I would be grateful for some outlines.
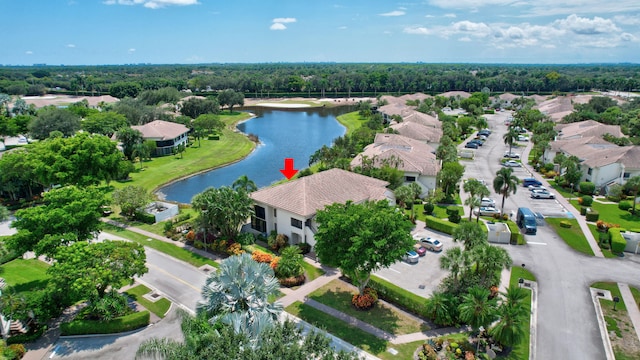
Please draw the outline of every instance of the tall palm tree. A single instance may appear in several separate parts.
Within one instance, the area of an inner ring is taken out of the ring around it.
[[[460,247],[455,247],[447,250],[440,258],[440,267],[441,269],[450,271],[455,283],[457,283],[460,276],[463,273],[468,269],[470,265],[470,261],[468,253],[463,251]]]
[[[433,322],[442,326],[451,326],[456,318],[457,309],[454,296],[445,292],[435,291],[426,303],[426,310]]]
[[[498,309],[499,320],[493,327],[489,329],[489,333],[496,341],[505,346],[511,347],[525,338],[525,328],[521,325],[525,318],[521,311],[516,308],[508,307],[510,306],[501,305]]]
[[[492,280],[492,277],[503,269],[507,269],[511,267],[512,261],[507,251],[503,248],[489,245],[486,241],[484,245],[477,246],[472,249],[471,258],[475,263],[476,273],[480,274],[481,282],[484,283],[488,280]]]
[[[501,216],[504,212],[504,206],[505,200],[509,195],[511,193],[515,194],[517,190],[517,186],[520,180],[513,174],[513,168],[502,168],[496,173],[496,177],[493,182],[493,187],[496,193],[502,194]]]
[[[464,222],[454,230],[453,234],[453,238],[454,242],[461,241],[464,245],[466,250],[471,250],[478,246],[488,244],[488,237],[486,233],[482,229],[478,223],[468,222]]]
[[[508,287],[506,292],[502,293],[503,299],[501,306],[509,307],[515,309],[516,312],[520,312],[524,316],[530,315],[530,310],[524,302],[528,295],[528,291],[518,286],[512,285]]]
[[[507,133],[506,132],[503,136],[504,143],[509,146],[509,153],[511,153],[513,145],[517,142],[519,133],[516,131],[515,127],[510,127]]]
[[[632,213],[635,214],[636,210],[636,200],[638,196],[638,192],[640,191],[640,176],[635,176],[628,179],[624,187],[630,190],[630,192],[633,197],[633,204]]]
[[[465,200],[464,204],[469,206],[470,210],[469,217],[469,221],[471,221],[473,213],[473,209],[478,208],[480,207],[481,203],[481,198],[476,196],[471,196],[466,199]],[[478,214],[478,218],[477,222],[479,222],[479,211]]]
[[[237,333],[244,333],[251,339],[257,339],[262,331],[270,327],[277,319],[282,310],[282,306],[279,302],[270,303],[268,300],[270,296],[276,296],[279,292],[279,283],[276,279],[273,271],[268,264],[255,262],[248,253],[244,253],[240,255],[229,257],[221,262],[219,270],[208,277],[202,291],[203,299],[197,305],[197,312],[206,314],[213,321],[220,321],[233,327]]]
[[[253,180],[249,179],[247,175],[242,175],[237,179],[233,182],[232,187],[235,191],[236,190],[242,189],[248,193],[254,192],[254,191],[258,190],[257,186]]]
[[[462,302],[458,307],[459,315],[459,319],[463,322],[469,325],[476,330],[480,328],[481,326],[486,327],[496,319],[496,299],[489,299],[490,291],[486,288],[478,286],[475,286],[469,289],[468,293],[462,296]]]

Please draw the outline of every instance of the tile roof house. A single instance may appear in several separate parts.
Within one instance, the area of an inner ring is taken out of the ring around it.
[[[405,183],[417,182],[422,188],[424,194],[431,189],[435,189],[436,185],[436,177],[441,168],[441,164],[434,154],[435,150],[429,145],[423,142],[400,135],[394,134],[377,134],[373,144],[366,146],[363,152],[359,154],[352,160],[351,165],[353,167],[361,166],[364,159],[373,159],[375,166],[381,166],[385,161],[394,162],[399,159],[398,169],[404,172],[405,178]]]
[[[603,124],[593,120],[588,120],[584,121],[565,124],[558,124],[555,128],[558,133],[557,139],[572,139],[590,137],[594,136],[601,137],[605,134],[610,134],[616,137],[627,137],[622,133],[620,125],[611,125]]]
[[[144,140],[152,140],[156,142],[156,155],[159,156],[172,154],[174,148],[176,148],[180,145],[186,145],[188,141],[188,136],[189,128],[181,124],[160,120],[156,120],[140,126],[132,126],[132,128],[141,132]]]
[[[308,176],[253,192],[249,195],[254,200],[254,215],[251,220],[252,229],[261,233],[266,234],[274,230],[279,233],[287,235],[291,244],[307,242],[312,246],[316,245],[314,236],[318,226],[314,219],[317,212],[328,205],[350,201],[357,203],[368,201],[387,200],[391,203],[395,204],[395,198],[392,192],[386,188],[388,182],[343,170],[335,168]]]
[[[423,125],[417,122],[405,121],[398,123],[389,126],[403,136],[417,140],[429,144],[436,149],[443,134],[442,129],[438,127],[431,127]]]

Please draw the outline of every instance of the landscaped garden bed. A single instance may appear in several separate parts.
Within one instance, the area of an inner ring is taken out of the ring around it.
[[[625,304],[617,284],[609,282],[599,282],[591,285],[591,287],[610,291],[612,297],[618,297],[621,301],[617,304],[610,300],[604,299],[599,299],[610,340],[616,359],[636,359],[640,358],[640,340],[639,340],[627,311],[627,306],[634,306],[634,304]]]

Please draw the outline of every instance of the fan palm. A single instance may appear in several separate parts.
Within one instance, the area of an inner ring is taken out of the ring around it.
[[[486,288],[478,286],[475,286],[469,289],[468,293],[462,296],[462,302],[458,307],[459,315],[459,319],[465,323],[469,324],[472,328],[477,330],[482,326],[486,327],[494,321],[496,317],[496,303],[495,299],[489,299],[490,291]]]
[[[519,133],[516,131],[515,127],[510,127],[507,133],[506,132],[503,136],[504,143],[509,146],[509,153],[511,153],[513,145],[517,142]]]
[[[499,272],[503,269],[507,269],[511,267],[512,261],[507,251],[500,247],[490,245],[487,243],[484,245],[478,246],[473,249],[470,256],[475,263],[476,271],[480,276],[483,284],[487,280],[492,280],[489,277]]]
[[[460,275],[469,268],[470,264],[470,260],[467,252],[462,251],[462,249],[458,247],[453,247],[455,248],[448,249],[443,256],[440,257],[440,267],[441,269],[450,271],[453,278],[456,284]]]
[[[426,310],[433,322],[439,325],[445,326],[449,326],[453,324],[456,317],[456,310],[455,298],[451,294],[444,292],[434,292],[428,300],[426,304]]]
[[[247,175],[242,175],[237,179],[233,182],[232,187],[235,191],[236,190],[242,189],[248,193],[258,190],[257,186],[253,180],[249,179]]]
[[[470,250],[478,246],[482,245],[487,244],[488,238],[487,234],[483,231],[479,224],[471,222],[464,222],[454,230],[453,234],[453,238],[454,242],[461,241],[465,245],[465,250]]]
[[[237,256],[230,257],[221,262],[219,270],[208,277],[202,291],[204,299],[198,303],[197,308],[198,312],[207,314],[214,321],[220,321],[233,327],[235,331],[245,333],[251,339],[257,339],[260,333],[276,321],[282,310],[282,305],[276,302],[271,304],[268,300],[270,296],[276,296],[279,292],[279,284],[275,277],[273,271],[268,264],[255,262],[249,254],[244,253]]]
[[[489,333],[496,341],[505,346],[512,346],[520,342],[524,337],[526,333],[525,329],[522,325],[524,318],[524,316],[518,309],[507,306],[500,306],[498,310],[500,318],[496,324],[489,330]]]
[[[517,190],[517,184],[519,183],[519,179],[513,174],[513,168],[503,168],[498,170],[496,174],[497,175],[493,182],[493,187],[496,192],[502,195],[501,215],[504,214],[504,206],[505,200],[509,195],[511,193],[515,194]]]

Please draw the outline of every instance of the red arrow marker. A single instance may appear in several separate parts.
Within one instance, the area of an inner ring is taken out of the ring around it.
[[[287,179],[291,179],[298,171],[297,169],[294,169],[294,159],[292,158],[285,158],[284,161],[284,169],[279,170]]]

